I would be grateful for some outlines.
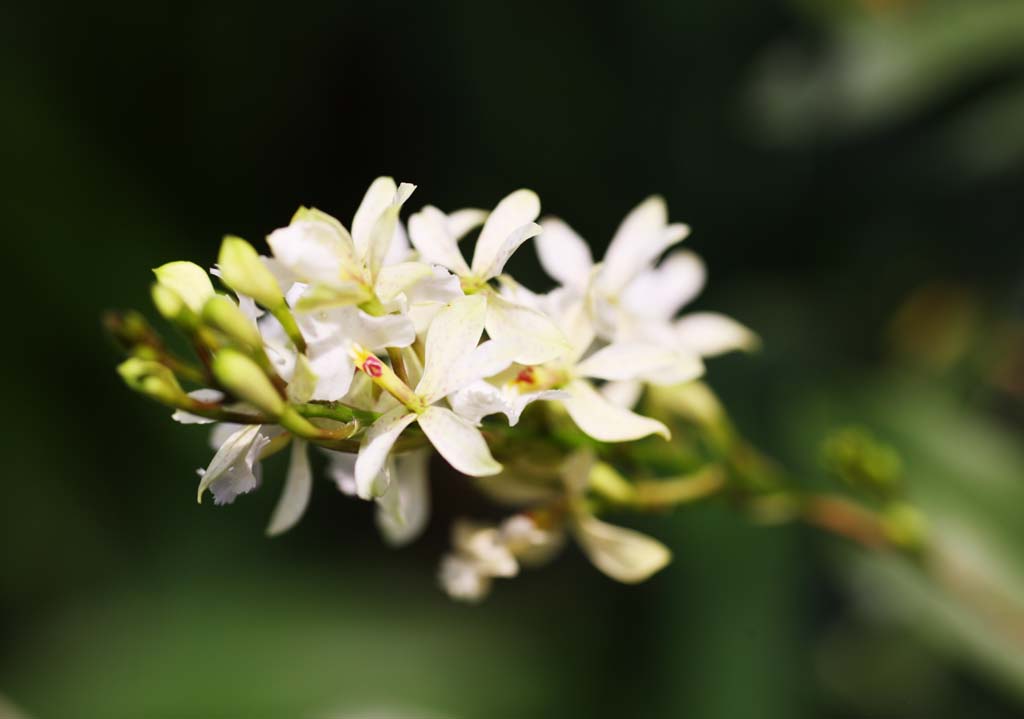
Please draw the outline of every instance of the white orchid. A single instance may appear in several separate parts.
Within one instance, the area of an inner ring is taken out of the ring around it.
[[[313,484],[309,447],[315,445],[328,455],[328,473],[342,492],[376,502],[376,523],[386,543],[400,547],[420,536],[432,511],[427,471],[434,449],[458,472],[475,478],[481,492],[516,512],[495,526],[458,521],[453,528],[453,549],[442,561],[438,579],[450,596],[471,602],[484,598],[496,580],[551,560],[571,537],[599,570],[620,582],[640,582],[665,566],[672,553],[656,540],[597,517],[607,508],[668,507],[687,492],[665,493],[633,446],[608,446],[670,432],[662,417],[691,421],[693,412],[679,410],[679,386],[703,374],[703,358],[754,343],[753,333],[724,316],[706,312],[675,316],[704,286],[704,265],[691,251],[673,252],[658,266],[658,257],[689,234],[686,225],[669,224],[663,200],[652,197],[630,213],[617,231],[603,263],[596,265],[586,244],[565,223],[551,218],[537,225],[541,202],[530,190],[519,190],[502,199],[490,214],[473,208],[446,214],[429,204],[410,217],[407,236],[398,214],[415,187],[383,176],[372,183],[348,228],[320,210],[303,208],[267,238],[273,257],[264,257],[240,237],[225,237],[213,273],[234,295],[219,294],[201,266],[177,261],[157,268],[153,298],[161,314],[186,334],[201,362],[181,360],[146,326],[123,331],[131,357],[118,368],[129,387],[175,410],[173,418],[183,424],[213,424],[214,457],[200,476],[198,499],[210,490],[216,504],[226,504],[260,486],[261,460],[290,446],[289,468],[266,533],[277,535],[296,525],[309,505]],[[534,294],[504,272],[509,257],[533,236],[545,268],[562,286],[546,294]],[[464,258],[458,241],[480,227],[471,263]],[[643,405],[659,418],[632,411],[643,388],[651,386]],[[642,470],[637,480],[627,480],[614,464]],[[527,412],[528,404],[546,400],[545,411]]]
[[[453,393],[484,377],[495,374],[510,362],[494,341],[479,345],[484,326],[487,304],[485,298],[475,295],[455,300],[438,313],[427,331],[423,375],[412,390],[375,356],[358,347],[353,353],[358,367],[398,400],[399,404],[381,415],[368,429],[362,441],[355,467],[356,488],[359,497],[368,498],[381,495],[387,490],[388,480],[383,470],[392,447],[405,428],[415,422],[440,454],[458,471],[471,476],[495,474],[502,468],[493,458],[483,436],[474,424],[438,403]]]
[[[691,231],[686,224],[668,224],[666,204],[661,197],[652,196],[633,209],[622,222],[610,243],[603,262],[596,265],[586,242],[562,220],[548,217],[541,221],[542,232],[536,239],[539,258],[546,272],[575,296],[587,298],[597,334],[608,341],[646,341],[707,357],[738,349],[749,349],[756,345],[757,337],[741,324],[719,313],[699,312],[674,319],[681,308],[698,295],[705,283],[706,273],[703,261],[692,251],[675,251],[655,266],[662,253],[686,238]]]
[[[427,206],[409,219],[409,236],[422,260],[445,267],[460,278],[462,287],[467,293],[478,294],[486,299],[486,329],[491,338],[515,348],[514,359],[519,362],[534,363],[548,361],[565,351],[565,342],[557,327],[536,311],[510,301],[496,292],[488,283],[501,274],[508,260],[523,242],[539,233],[541,229],[534,221],[540,213],[540,203],[535,193],[528,190],[519,190],[502,199],[486,219],[476,244],[471,265],[467,264],[458,246],[459,230],[465,228],[465,223],[456,222],[435,207]]]

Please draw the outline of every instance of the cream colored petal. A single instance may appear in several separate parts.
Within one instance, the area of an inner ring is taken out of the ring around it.
[[[409,220],[410,240],[424,262],[441,265],[460,275],[470,275],[470,270],[458,247],[455,235],[450,232],[448,217],[435,207],[427,205],[419,212],[412,215]]]
[[[430,406],[419,418],[419,425],[433,445],[447,462],[458,471],[469,476],[482,476],[495,474],[501,471],[501,465],[495,461],[480,431],[468,421],[458,416],[450,410],[436,406]]]
[[[268,536],[276,536],[290,529],[300,520],[308,505],[312,489],[312,476],[308,454],[308,447],[306,441],[296,437],[292,441],[290,460],[282,493],[266,531]]]
[[[613,343],[598,350],[582,361],[576,367],[576,373],[580,376],[608,380],[628,380],[649,378],[673,365],[677,356],[674,351],[653,345],[637,343]]]
[[[535,238],[535,242],[540,262],[547,274],[564,286],[582,291],[586,287],[594,263],[591,251],[586,242],[562,220],[551,216],[541,221],[541,234]]]
[[[208,274],[203,268],[193,263],[185,261],[175,261],[163,265],[153,270],[159,284],[174,292],[196,314],[201,313],[206,301],[215,295],[215,291]]]
[[[430,498],[428,476],[429,450],[417,450],[393,458],[390,471],[391,481],[388,491],[378,502],[376,521],[379,530],[386,541],[393,546],[403,546],[417,539],[426,528],[430,514]]]
[[[667,210],[663,198],[654,195],[636,207],[623,221],[610,244],[602,265],[600,284],[605,291],[617,293],[624,289],[627,284],[642,271],[650,267],[664,250],[685,238],[690,233],[686,225],[667,225]]]
[[[480,278],[486,280],[492,279],[500,274],[511,255],[528,239],[537,235],[541,229],[539,225],[531,222],[516,228],[496,249],[489,263],[484,267],[478,269],[474,268],[474,273]]]
[[[571,396],[564,401],[564,406],[578,427],[588,435],[601,441],[610,442],[631,441],[654,434],[660,435],[666,439],[670,437],[669,429],[662,423],[613,404],[603,397],[586,380],[573,380],[564,389]]]
[[[517,348],[513,360],[523,364],[538,364],[555,359],[570,352],[570,345],[564,334],[554,322],[539,311],[514,303],[494,293],[490,293],[487,298],[486,327],[489,336],[500,343]]]
[[[473,230],[480,226],[486,221],[488,214],[486,210],[475,208],[464,208],[453,212],[447,215],[447,225],[449,234],[457,241],[462,239]]]
[[[756,334],[735,320],[722,314],[710,312],[686,314],[678,320],[674,326],[677,341],[681,347],[705,357],[711,357],[737,350],[752,350],[758,348],[759,340]]]
[[[351,233],[357,255],[361,257],[367,256],[373,230],[375,225],[382,214],[392,204],[398,187],[392,177],[378,177],[371,183],[353,217]]]
[[[300,219],[285,227],[276,230],[266,238],[275,258],[290,274],[300,281],[321,283],[330,287],[338,287],[352,282],[352,275],[360,272],[360,264],[356,259],[352,239],[340,224],[318,219]]]
[[[536,194],[530,190],[522,189],[512,193],[500,201],[488,217],[478,239],[472,263],[473,275],[481,276],[488,267],[492,265],[509,236],[524,226],[534,222],[540,213],[540,201]]]
[[[377,275],[375,286],[375,292],[379,300],[386,304],[395,300],[399,295],[418,282],[433,275],[433,270],[429,265],[419,262],[405,262],[401,263],[383,266]]]
[[[695,298],[703,288],[706,280],[706,269],[702,260],[690,250],[681,250],[672,253],[656,268],[640,273],[624,290],[621,301],[628,311],[646,317],[653,317],[665,320],[671,319],[685,305]]]
[[[671,551],[662,543],[637,531],[606,523],[589,514],[578,517],[574,528],[577,541],[592,563],[601,571],[611,578],[624,583],[638,583],[644,581],[667,565],[671,560]]]
[[[417,394],[432,402],[444,396],[446,389],[461,381],[460,377],[454,376],[453,371],[459,363],[477,347],[483,331],[487,301],[482,295],[473,295],[454,300],[437,313],[426,332],[424,373],[416,389]]]
[[[392,447],[403,430],[416,419],[416,415],[403,406],[398,406],[380,416],[368,429],[361,443],[355,466],[356,487],[358,496],[364,499],[370,499],[381,495],[387,490],[387,479],[383,476],[386,463]]]

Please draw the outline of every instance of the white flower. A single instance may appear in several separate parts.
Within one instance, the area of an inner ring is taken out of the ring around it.
[[[219,444],[219,448],[206,469],[196,470],[201,478],[196,499],[200,502],[204,493],[208,488],[214,496],[215,505],[232,503],[237,496],[253,490],[259,485],[260,466],[258,460],[261,451],[270,442],[270,438],[261,432],[262,426],[253,424],[236,429],[237,425],[222,425],[214,438],[220,438],[226,431],[231,433]]]
[[[480,571],[476,565],[471,559],[455,554],[448,554],[443,557],[438,575],[438,579],[443,589],[454,599],[469,602],[478,602],[486,597],[492,585],[492,577]]]
[[[403,386],[408,404],[401,404],[381,415],[368,429],[362,441],[355,467],[357,494],[364,499],[382,495],[389,484],[383,470],[392,447],[404,429],[415,422],[442,456],[458,471],[471,476],[479,476],[498,473],[502,467],[493,458],[483,436],[473,423],[436,403],[483,377],[492,376],[510,362],[494,341],[477,346],[483,331],[486,308],[486,299],[477,295],[464,297],[449,304],[434,317],[426,336],[424,371],[414,390]],[[373,378],[380,378],[385,369],[379,360],[369,353],[359,353],[360,368]]]
[[[425,450],[416,450],[403,454],[390,456],[385,467],[388,487],[382,496],[377,498],[376,524],[385,541],[394,546],[404,546],[419,537],[426,528],[430,514],[430,499],[428,477],[429,452]],[[328,472],[341,491],[348,495],[356,495],[355,468],[356,455],[331,451]]]
[[[536,241],[540,260],[546,271],[577,297],[587,296],[598,335],[610,341],[644,341],[709,357],[736,349],[750,349],[757,344],[757,336],[736,321],[716,313],[697,313],[673,320],[680,309],[697,295],[704,286],[706,271],[700,258],[689,250],[671,253],[657,268],[655,264],[662,252],[686,238],[690,229],[684,224],[668,224],[665,200],[656,196],[647,199],[626,216],[612,240],[602,264],[595,265],[588,246],[567,224],[555,218],[545,218],[541,223],[543,231]]]
[[[422,260],[445,267],[460,278],[463,289],[486,298],[486,329],[492,339],[515,347],[515,360],[524,363],[543,362],[560,354],[565,348],[564,338],[553,324],[534,310],[511,302],[494,291],[487,283],[501,274],[508,259],[523,242],[539,233],[540,227],[534,221],[540,213],[540,204],[536,194],[528,190],[517,190],[502,200],[489,215],[479,235],[471,265],[466,263],[457,244],[458,236],[453,230],[453,220],[436,208],[428,205],[409,219],[409,235]],[[455,229],[463,229],[464,223]]]
[[[610,442],[634,440],[653,434],[669,438],[669,430],[663,423],[636,413],[607,399],[594,386],[590,380],[626,381],[633,380],[679,382],[699,376],[703,371],[703,365],[695,354],[681,353],[652,344],[635,342],[615,342],[587,355],[594,342],[594,330],[583,299],[574,299],[565,293],[552,297],[538,297],[535,301],[557,315],[553,317],[570,342],[570,349],[552,362],[524,367],[507,386],[527,396],[551,390],[561,390],[566,396],[562,401],[567,412],[582,431],[598,440]],[[516,296],[525,297],[525,291],[518,290]]]

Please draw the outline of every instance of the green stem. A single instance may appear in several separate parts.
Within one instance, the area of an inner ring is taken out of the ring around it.
[[[358,421],[363,424],[369,424],[376,420],[379,415],[377,413],[360,410],[338,402],[315,402],[294,405],[295,410],[308,419],[314,417],[331,419],[342,422]]]

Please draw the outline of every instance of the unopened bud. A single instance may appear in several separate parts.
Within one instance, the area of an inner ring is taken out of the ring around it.
[[[176,378],[171,370],[159,362],[137,358],[131,358],[118,365],[118,372],[127,385],[134,390],[164,404],[175,406],[188,402],[189,398],[179,384]]]
[[[243,239],[233,236],[226,236],[222,242],[218,258],[218,264],[223,282],[236,292],[250,296],[259,304],[271,310],[284,306],[285,302],[281,289],[276,279],[261,259],[254,247]]]
[[[287,406],[267,376],[257,363],[241,352],[228,348],[217,353],[212,362],[212,370],[218,382],[234,396],[251,404],[263,412],[273,417],[279,417]]]
[[[921,549],[924,545],[927,535],[927,523],[923,515],[916,507],[904,502],[893,502],[882,511],[881,522],[887,538],[891,543],[903,549],[914,551]]]
[[[255,325],[239,308],[232,300],[223,295],[216,294],[207,300],[202,311],[202,320],[208,325],[216,329],[237,343],[252,349],[262,348],[263,343],[261,335]]]
[[[902,479],[902,461],[895,449],[878,441],[867,431],[854,427],[832,433],[822,445],[822,454],[825,467],[853,488],[873,492],[882,496],[892,496],[900,487]]]
[[[159,286],[171,291],[194,313],[198,315],[206,301],[214,294],[214,288],[205,270],[194,263],[182,261],[178,261],[165,264],[153,270]]]
[[[177,292],[160,283],[155,283],[151,288],[151,295],[154,305],[162,317],[188,332],[194,330],[198,324],[198,316],[181,297]]]
[[[116,311],[109,311],[103,315],[103,326],[112,339],[117,343],[118,347],[127,353],[136,351],[141,347],[160,347],[162,343],[159,337],[142,314],[135,311],[120,312]]]

